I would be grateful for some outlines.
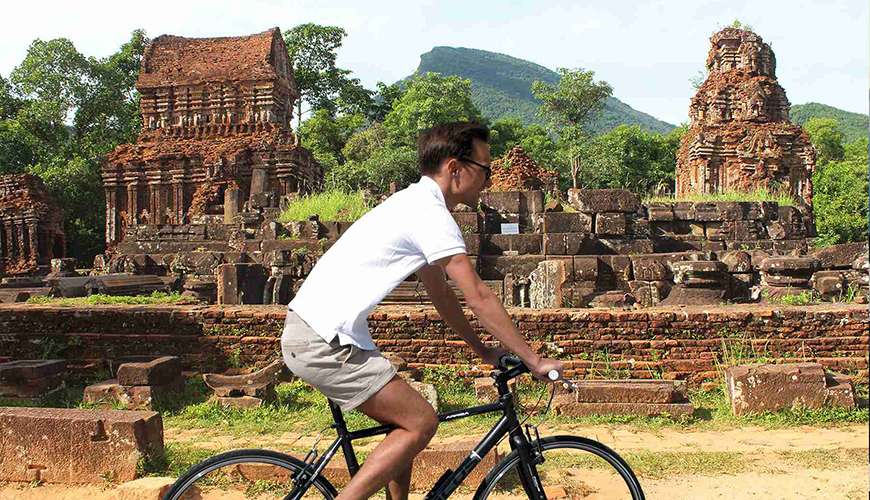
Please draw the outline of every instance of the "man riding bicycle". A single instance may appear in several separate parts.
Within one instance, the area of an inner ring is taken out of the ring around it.
[[[560,361],[539,357],[522,338],[497,296],[481,281],[466,253],[463,237],[450,212],[459,202],[476,208],[481,190],[489,184],[491,160],[487,128],[476,123],[459,122],[440,125],[422,132],[418,139],[418,161],[421,171],[420,181],[395,194],[360,218],[319,260],[289,305],[281,342],[283,358],[289,369],[347,411],[355,409],[382,423],[397,426],[368,456],[363,466],[337,498],[342,499],[366,499],[386,485],[389,499],[407,499],[413,458],[425,447],[437,431],[438,419],[432,407],[419,394],[398,376],[389,361],[380,354],[368,331],[367,317],[377,304],[410,274],[417,272],[439,314],[484,362],[494,365],[505,350],[484,345],[469,324],[456,297],[446,282],[445,274],[454,281],[482,326],[528,366],[535,377],[546,381],[550,370],[563,371]]]

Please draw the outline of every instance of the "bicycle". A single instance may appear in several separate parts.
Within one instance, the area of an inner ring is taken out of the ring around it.
[[[582,437],[562,435],[539,438],[537,427],[527,424],[524,430],[516,412],[514,395],[509,388],[508,381],[530,371],[517,357],[505,356],[500,361],[494,378],[499,397],[497,402],[438,414],[440,423],[487,413],[502,412],[500,419],[455,470],[447,469],[431,488],[425,499],[439,500],[448,498],[492,449],[505,437],[509,437],[510,451],[488,474],[479,485],[474,496],[475,500],[507,495],[523,495],[531,499],[564,498],[582,498],[593,492],[600,494],[596,498],[645,499],[642,488],[631,468],[617,453],[601,443]],[[360,466],[351,443],[355,440],[386,434],[395,428],[389,424],[353,431],[348,430],[340,409],[329,401],[337,436],[321,457],[317,458],[316,443],[303,460],[278,452],[259,449],[236,450],[217,455],[194,466],[176,481],[163,500],[205,499],[208,485],[248,484],[244,495],[252,495],[265,489],[287,491],[284,500],[296,500],[314,495],[331,500],[338,494],[336,489],[322,474],[332,457],[341,449],[350,475],[354,475]],[[244,469],[251,464],[262,464],[281,469],[281,473],[273,472],[267,475],[275,480],[268,484],[256,483],[256,475],[244,477]],[[195,484],[216,471],[222,471],[208,480],[205,489]],[[596,484],[588,484],[578,477],[582,473],[589,474]],[[551,403],[555,390],[555,384],[549,398]]]

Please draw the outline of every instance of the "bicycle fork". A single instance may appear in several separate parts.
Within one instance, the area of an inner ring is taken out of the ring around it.
[[[520,429],[514,429],[510,434],[510,444],[512,449],[516,450],[519,456],[518,473],[521,483],[528,499],[543,500],[547,498],[536,467],[544,461],[537,428],[527,424],[525,433]],[[533,428],[536,439],[532,439],[531,432]]]

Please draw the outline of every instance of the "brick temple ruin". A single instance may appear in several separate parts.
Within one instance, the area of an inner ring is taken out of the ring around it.
[[[806,133],[797,125],[789,121],[790,104],[783,89],[776,79],[776,59],[771,47],[753,32],[734,28],[725,28],[712,36],[706,65],[708,76],[692,99],[689,112],[690,127],[682,140],[677,159],[676,176],[676,192],[678,196],[695,193],[717,193],[725,191],[753,191],[758,188],[766,188],[772,192],[785,190],[809,209],[812,204],[812,187],[811,178],[815,165],[815,152]]]
[[[106,242],[111,249],[123,241],[136,239],[135,227],[173,225],[177,232],[185,232],[184,224],[235,221],[241,212],[256,213],[277,209],[282,197],[319,190],[323,172],[307,151],[299,146],[289,126],[294,102],[299,98],[285,44],[277,27],[261,33],[242,37],[193,38],[165,35],[155,38],[145,50],[136,87],[141,95],[142,130],[135,144],[120,145],[107,156],[102,173],[106,196]]]
[[[41,269],[46,272],[52,258],[62,258],[65,254],[65,237],[63,229],[63,212],[49,194],[42,180],[30,174],[0,176],[0,275],[17,275],[37,272]]]

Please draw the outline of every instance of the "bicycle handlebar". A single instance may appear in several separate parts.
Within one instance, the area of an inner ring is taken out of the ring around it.
[[[498,367],[505,375],[508,380],[524,373],[529,373],[530,371],[528,367],[517,357],[513,355],[502,355],[498,361]],[[550,381],[554,382],[559,380],[559,374],[556,370],[552,370],[547,374]]]

